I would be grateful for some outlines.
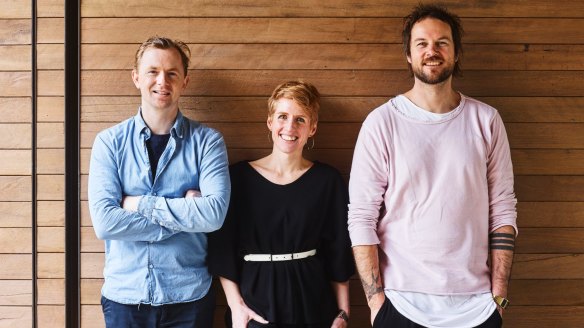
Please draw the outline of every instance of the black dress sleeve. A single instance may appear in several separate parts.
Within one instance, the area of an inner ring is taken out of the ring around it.
[[[348,229],[347,221],[348,215],[348,189],[340,174],[336,169],[329,167],[331,171],[328,189],[322,203],[327,206],[326,215],[326,221],[320,246],[316,253],[321,257],[325,267],[325,273],[330,281],[341,282],[347,281],[355,273],[355,269]]]
[[[231,201],[229,207],[223,226],[218,230],[208,234],[208,246],[207,263],[209,272],[215,276],[220,276],[226,278],[239,284],[240,280],[241,260],[238,250],[238,224],[236,216],[239,198],[237,194],[238,190],[239,171],[236,164],[230,168],[230,175],[232,187]]]

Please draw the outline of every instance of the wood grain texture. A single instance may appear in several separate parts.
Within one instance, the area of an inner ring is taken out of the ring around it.
[[[0,97],[31,97],[31,72],[13,71],[0,71]]]
[[[65,319],[65,305],[39,305],[37,308],[38,328],[60,328],[66,326]],[[105,327],[102,319],[102,324],[99,328]]]
[[[64,97],[37,97],[38,102],[37,107],[38,107],[37,120],[39,122],[64,122],[64,110],[65,106],[64,101]]]
[[[0,254],[0,263],[3,263],[0,267],[0,280],[28,280],[32,279],[32,254]]]
[[[64,174],[65,167],[64,169],[65,164],[63,160],[65,153],[64,149],[60,148],[52,149],[37,149],[37,174]]]
[[[31,228],[0,228],[0,253],[7,254],[30,254],[32,250],[32,232]]]
[[[64,44],[37,44],[37,66],[39,70],[60,70],[64,69]]]
[[[0,202],[0,213],[2,213],[2,220],[0,220],[0,227],[25,228],[30,228],[32,225],[32,202],[7,202],[3,201],[5,202]]]
[[[32,200],[31,193],[31,176],[0,176],[0,185],[3,188],[0,188],[0,202],[9,201],[28,202]]]
[[[519,229],[526,227],[575,227],[584,228],[584,202],[530,202],[526,201],[517,203]]]
[[[2,70],[13,71],[31,71],[31,46],[27,45],[15,45],[13,46],[0,46],[0,67]]]
[[[31,14],[29,14],[26,19],[0,19],[0,45],[29,45],[31,42],[31,22],[29,18]]]
[[[2,123],[30,123],[31,121],[32,105],[30,97],[9,97],[7,98],[0,98],[0,117],[2,117]]]
[[[584,254],[567,254],[556,253],[552,254],[515,254],[513,263],[512,276],[512,281],[519,279],[539,279],[543,280],[568,279],[584,279]]]
[[[64,227],[65,223],[65,206],[63,201],[37,201],[37,225],[41,227]]]
[[[285,18],[277,17],[248,19],[247,18],[86,18],[81,21],[83,43],[139,43],[153,35],[169,35],[177,39],[190,43],[275,43],[400,43],[402,18],[365,18],[361,17],[343,18]],[[501,44],[515,43],[528,44],[581,44],[581,30],[584,20],[576,18],[466,18],[464,21],[466,34],[464,40],[466,44],[474,43]],[[45,32],[39,35],[39,41],[43,43],[62,43],[63,38],[55,31],[60,28],[59,19],[45,18],[39,20],[39,25]],[[123,33],[129,30],[133,33]]]
[[[47,200],[51,201],[60,200],[64,200],[64,192],[65,188],[64,183],[64,175],[39,175],[37,178],[37,199],[41,201]]]
[[[0,306],[32,306],[32,280],[0,280]]]
[[[32,326],[32,306],[0,306],[0,328],[28,327]]]
[[[329,1],[325,5],[317,0],[309,0],[294,2],[279,0],[258,0],[251,2],[243,0],[236,0],[213,2],[199,0],[187,2],[179,0],[173,0],[161,2],[154,0],[141,1],[135,0],[128,1],[118,0],[111,0],[107,2],[100,0],[85,0],[82,4],[82,16],[87,17],[165,17],[207,17],[271,17],[275,16],[288,17],[353,17],[357,16],[362,17],[401,17],[408,13],[418,2],[410,0],[401,0],[389,2],[381,0],[371,0],[359,2],[348,0]],[[562,6],[556,6],[551,1],[540,0],[530,1],[528,5],[522,1],[507,1],[499,0],[486,2],[478,0],[474,0],[462,2],[454,0],[447,0],[440,2],[462,17],[581,17],[580,13],[584,10],[582,3],[576,0],[570,0],[562,2]]]
[[[32,162],[31,157],[30,150],[16,150],[8,149],[6,150],[0,149],[0,169],[0,174],[5,175],[30,175],[31,173]]]
[[[37,253],[60,253],[65,252],[65,231],[64,227],[37,227]]]
[[[65,305],[65,279],[38,279],[37,282],[38,295],[37,298],[37,304],[42,305]]]
[[[65,278],[65,253],[38,253],[37,264],[37,272],[38,278],[43,279],[52,279]]]

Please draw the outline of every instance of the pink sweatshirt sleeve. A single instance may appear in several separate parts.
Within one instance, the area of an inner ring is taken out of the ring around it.
[[[388,183],[389,166],[388,161],[389,152],[387,148],[390,143],[386,141],[388,129],[383,129],[385,120],[381,118],[379,111],[373,111],[362,125],[355,148],[349,182],[349,194],[350,200],[348,216],[348,229],[353,246],[364,245],[374,245],[380,243],[377,233],[377,224],[380,217],[380,211]]]
[[[491,122],[491,128],[492,136],[487,163],[487,178],[489,190],[489,233],[503,226],[509,225],[514,227],[516,234],[518,231],[516,221],[517,216],[516,207],[517,201],[514,192],[514,178],[509,145],[507,135],[501,118],[498,113],[493,118]]]

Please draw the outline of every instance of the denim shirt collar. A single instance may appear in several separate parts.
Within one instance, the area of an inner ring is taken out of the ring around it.
[[[170,131],[171,136],[176,139],[182,139],[184,136],[184,117],[179,109],[177,116],[173,125]],[[134,120],[136,127],[135,131],[139,135],[145,135],[148,140],[151,135],[151,131],[148,127],[143,118],[141,114],[141,107],[138,108],[138,113],[135,115]]]

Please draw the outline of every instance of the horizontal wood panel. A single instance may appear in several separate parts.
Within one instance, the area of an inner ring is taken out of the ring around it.
[[[509,296],[513,301],[513,305],[527,305],[550,306],[580,306],[584,305],[584,280],[515,280],[510,283],[509,288]]]
[[[37,199],[42,201],[45,200],[55,201],[56,200],[64,200],[64,192],[65,188],[64,183],[64,175],[39,175],[37,178]]]
[[[82,200],[80,205],[81,209],[81,226],[84,227],[88,227],[92,226],[91,217],[90,217],[88,201],[86,200]]]
[[[22,97],[31,96],[31,72],[4,72],[0,71],[0,97]]]
[[[38,107],[37,120],[39,122],[64,122],[64,110],[65,106],[64,101],[64,97],[60,97],[38,97],[37,100],[38,101],[37,106]]]
[[[0,202],[0,213],[2,213],[2,218],[0,221],[0,227],[25,227],[30,228],[32,225],[32,202]]]
[[[30,123],[31,121],[32,105],[30,97],[16,97],[12,98],[0,98],[0,117],[2,117],[2,123]]]
[[[39,70],[64,69],[64,44],[37,44],[37,67]]]
[[[18,71],[31,70],[31,46],[27,45],[17,45],[13,46],[0,46],[0,69],[8,71]]]
[[[569,149],[561,150],[556,150],[522,149],[512,150],[513,167],[515,175],[584,175],[584,150],[573,150]],[[584,149],[584,143],[582,145]]]
[[[65,229],[62,227],[37,227],[37,252],[42,253],[52,253],[65,252]]]
[[[32,327],[32,306],[0,306],[0,328],[28,327]]]
[[[31,150],[8,150],[0,149],[0,158],[2,159],[0,162],[0,174],[5,175],[30,175],[31,173],[32,162],[31,157]]]
[[[37,73],[37,80],[38,96],[64,96],[64,72],[61,70],[39,70]]]
[[[400,44],[191,44],[191,69],[317,69],[321,70],[338,69],[402,69],[408,66]],[[584,54],[584,45],[525,45],[521,44],[507,45],[486,45],[471,44],[465,46],[462,67],[467,70],[584,70],[584,63],[581,59]],[[134,44],[84,44],[81,51],[82,55],[81,62],[83,70],[101,69],[105,70],[120,69],[124,70],[133,69],[135,52],[138,47]],[[43,45],[38,48],[43,51],[39,56],[39,69],[63,69],[63,45]]]
[[[31,253],[32,247],[32,228],[0,228],[0,253],[9,254],[22,254]]]
[[[402,18],[253,18],[135,18],[83,18],[81,24],[82,43],[140,43],[153,35],[166,35],[190,43],[370,43],[401,43]],[[582,44],[581,33],[584,20],[568,18],[465,18],[463,22],[466,33],[464,39],[465,43],[496,43]],[[59,27],[60,19],[44,18],[39,20],[39,27],[46,32],[39,36],[40,43],[61,43],[62,39],[55,30]]]
[[[64,17],[64,12],[65,0],[44,0],[37,4],[37,17]]]
[[[65,206],[63,201],[37,201],[37,225],[42,227],[51,226],[56,226],[63,227],[65,224]]]
[[[83,279],[87,278],[92,279],[99,279],[103,278],[103,271],[105,259],[103,253],[80,253],[81,262],[81,278]]]
[[[516,242],[516,254],[539,253],[584,253],[584,228],[522,228]]]
[[[32,254],[0,254],[0,263],[3,263],[0,266],[0,279],[7,280],[11,280],[16,279],[21,280],[25,279],[28,280],[32,279]]]
[[[480,97],[478,99],[498,109],[505,123],[521,122],[548,123],[584,123],[584,97]],[[181,97],[180,103],[181,111],[188,117],[203,122],[265,122],[267,115],[267,105],[268,95],[259,97],[195,97],[187,96]],[[122,96],[114,97],[86,96],[81,99],[81,122],[107,122],[118,123],[136,114],[140,101],[140,96]],[[319,122],[352,122],[361,123],[370,111],[388,101],[389,97],[322,97],[319,115]],[[39,98],[39,112],[43,108],[53,108],[50,113],[42,115],[43,121],[63,121],[62,113],[64,106],[61,97]],[[49,99],[56,103],[52,106],[40,106]]]
[[[26,202],[31,201],[31,176],[0,176],[0,186],[3,186],[0,189],[0,202],[7,201],[15,201],[20,202],[24,201]]]
[[[39,18],[37,21],[37,42],[40,44],[44,44],[51,43],[56,44],[64,44],[64,35],[65,25],[63,16],[58,18]]]
[[[101,290],[104,282],[103,279],[81,279],[81,305],[96,305],[100,304]]]
[[[30,19],[0,19],[0,45],[26,45],[30,44],[31,36],[31,23]],[[30,17],[30,14],[27,16]]]
[[[0,123],[0,148],[7,149],[30,149],[31,145],[31,137],[32,129],[31,124],[22,124],[18,123],[14,124],[4,124]]]
[[[7,306],[32,305],[32,280],[0,280],[0,306]]]
[[[37,312],[38,328],[55,328],[66,327],[65,318],[65,305],[37,305]],[[102,320],[102,324],[100,328],[106,327]],[[87,320],[100,321],[93,319],[89,319]],[[103,317],[103,314],[100,315]],[[86,327],[82,326],[84,328]]]
[[[320,17],[348,17],[363,16],[378,17],[382,16],[389,17],[395,16],[401,17],[407,14],[417,2],[409,0],[402,0],[389,2],[382,0],[371,0],[359,2],[348,0],[339,0],[327,2],[326,7],[318,0],[292,2],[281,0],[256,0],[252,2],[241,0],[237,0],[213,2],[172,0],[161,2],[153,0],[142,1],[134,0],[129,1],[113,0],[106,2],[98,0],[84,0],[82,4],[82,17],[130,17],[134,16],[147,17],[199,17],[271,17],[275,16],[290,17]],[[576,13],[584,11],[582,3],[576,0],[568,0],[560,6],[554,6],[551,2],[543,0],[530,1],[528,5],[520,1],[507,1],[499,0],[486,2],[478,0],[464,1],[448,0],[440,2],[458,15],[464,17],[581,17]]]
[[[584,254],[515,254],[513,263],[511,280],[522,279],[584,279]],[[522,238],[522,230],[520,230],[520,238]]]
[[[16,18],[30,18],[31,14],[31,2],[19,0],[2,0],[1,4],[2,4],[3,9],[0,13],[0,19],[11,18],[11,19]]]
[[[37,253],[37,277],[42,279],[46,279],[65,278],[65,253]]]
[[[42,305],[65,305],[65,279],[37,279],[37,304]]]
[[[302,79],[316,85],[323,95],[332,96],[388,96],[409,90],[413,82],[406,70],[393,71],[309,70],[204,70],[192,72],[194,77],[185,91],[185,95],[226,96],[267,96],[281,82],[292,79]],[[580,78],[581,72],[571,71],[466,71],[463,79],[454,81],[455,88],[463,93],[472,97],[493,96],[581,96],[584,92],[584,85],[572,82]],[[121,96],[135,95],[139,94],[130,78],[130,71],[114,70],[116,71],[82,71],[82,96]],[[62,95],[63,91],[62,86],[59,82],[63,80],[63,73],[59,71],[40,71],[39,76],[39,95]],[[546,84],[538,83],[545,80]]]
[[[512,148],[531,149],[560,149],[569,148],[580,149],[584,144],[584,124],[578,123],[547,124],[543,123],[507,123],[506,128],[510,143]],[[268,137],[268,129],[265,123],[208,123],[207,125],[216,129],[223,134],[227,146],[231,148],[271,148],[271,143]],[[315,140],[315,148],[348,149],[353,149],[362,123],[323,123],[319,124]],[[91,148],[98,132],[114,125],[113,123],[81,123],[81,148]],[[339,130],[344,132],[338,135]]]
[[[64,149],[37,149],[37,174],[64,174],[65,166],[64,160],[65,156],[65,152]]]
[[[584,189],[584,176],[515,176],[515,190],[519,202],[549,202],[547,201],[556,202],[560,201],[567,202],[580,202],[584,201],[584,193],[580,192]]]
[[[104,317],[101,306],[93,305],[87,306],[81,306],[81,328],[101,328],[105,327]]]
[[[517,204],[518,214],[518,221],[519,229],[526,227],[577,227],[584,228],[584,202],[520,202]]]
[[[104,252],[105,248],[104,241],[97,238],[94,231],[93,227],[81,227],[80,231],[81,247],[81,252],[89,252],[93,253]]]
[[[64,148],[64,141],[65,137],[64,128],[64,123],[61,122],[57,123],[37,123],[37,148]]]

